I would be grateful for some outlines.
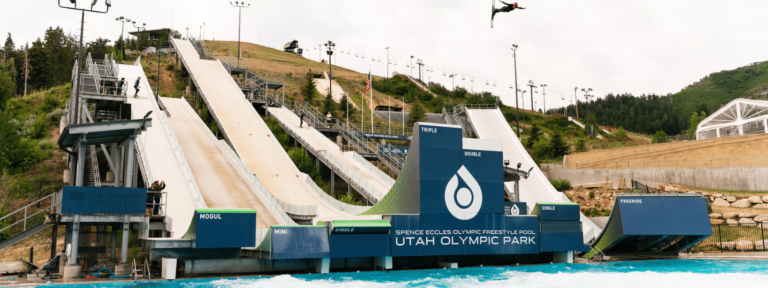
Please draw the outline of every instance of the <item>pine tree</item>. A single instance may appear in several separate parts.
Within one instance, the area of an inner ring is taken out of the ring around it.
[[[354,115],[356,111],[353,103],[345,93],[340,100],[338,107],[338,110],[341,111],[344,117],[347,117],[347,115]]]
[[[333,114],[334,108],[335,106],[336,108],[335,102],[333,99],[331,92],[327,93],[325,100],[323,101],[324,111],[323,109],[323,114],[327,114],[329,113]]]
[[[553,158],[557,158],[563,156],[567,154],[569,150],[569,146],[564,140],[562,135],[557,128],[555,128],[549,140],[548,147],[550,152],[549,153]]]
[[[528,134],[529,136],[527,142],[525,143],[525,147],[530,148],[532,148],[534,143],[539,140],[541,136],[541,132],[540,128],[537,124],[533,124],[529,130]]]
[[[29,67],[30,65],[29,78],[26,84],[35,89],[49,88],[52,84],[51,69],[51,64],[49,52],[45,48],[43,43],[38,37],[37,41],[33,42],[33,47],[28,50],[29,56]]]
[[[15,45],[12,39],[11,33],[8,33],[8,36],[3,47],[3,59],[4,61],[10,58],[8,54],[13,52],[15,47]]]
[[[7,62],[5,63],[0,63],[0,112],[5,111],[5,106],[8,100],[14,96],[15,92],[15,85],[12,78],[10,73],[13,69],[13,62]]]
[[[314,80],[311,70],[305,75],[303,84],[301,90],[301,94],[303,97],[305,102],[312,104],[316,91],[316,86],[313,80]]]
[[[426,111],[425,108],[418,99],[415,99],[411,106],[411,110],[407,121],[407,126],[409,127],[413,127],[416,122],[419,122],[423,120],[426,115]]]

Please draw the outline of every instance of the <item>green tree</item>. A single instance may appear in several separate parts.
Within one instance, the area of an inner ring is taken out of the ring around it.
[[[338,107],[339,111],[341,111],[343,115],[343,117],[347,117],[347,115],[355,115],[356,111],[356,110],[353,103],[345,93],[340,100]]]
[[[301,94],[303,97],[305,102],[312,104],[315,96],[316,90],[316,86],[314,82],[314,78],[310,70],[305,76],[304,79],[303,84],[301,88]]]
[[[48,52],[50,58],[51,66],[52,85],[61,85],[69,81],[71,76],[72,66],[74,63],[76,55],[75,45],[72,38],[67,36],[61,27],[57,27],[55,28],[47,28],[45,35],[44,43],[45,48]]]
[[[332,94],[329,92],[326,96],[325,100],[323,102],[323,113],[324,115],[329,113],[333,114],[334,108],[335,106],[336,108],[335,102],[333,99]]]
[[[529,130],[528,128],[528,137],[529,135],[527,142],[525,143],[525,147],[530,148],[532,148],[535,143],[540,139],[541,135],[541,130],[538,124],[533,124]]]
[[[688,134],[691,135],[695,134],[696,129],[700,122],[699,116],[697,112],[693,112],[693,113],[690,120],[690,127],[688,131]],[[704,113],[703,110],[702,113]]]
[[[15,45],[12,39],[11,33],[8,33],[8,34],[7,38],[3,47],[3,60],[5,60],[9,58],[8,56],[10,56],[8,54],[14,51]]]
[[[419,122],[423,120],[426,115],[426,111],[425,108],[417,98],[412,104],[411,106],[411,110],[408,117],[407,124],[408,127],[413,127],[416,122]]]
[[[26,138],[21,137],[19,133],[19,126],[16,121],[12,118],[11,114],[7,112],[0,114],[0,172],[6,172],[10,174],[18,174],[29,170],[35,164],[39,162],[42,158],[36,141]]]
[[[12,98],[15,93],[15,84],[12,77],[10,72],[13,68],[13,63],[12,61],[5,63],[0,62],[0,112],[5,111],[6,104],[8,100]]]
[[[93,41],[86,51],[85,54],[86,56],[89,52],[91,55],[92,59],[96,59],[100,60],[104,59],[105,55],[111,53],[110,49],[107,45],[106,40],[101,38],[97,38],[94,42]]]
[[[35,89],[43,89],[51,87],[53,84],[53,80],[51,76],[51,64],[50,55],[47,49],[46,50],[43,43],[38,37],[37,41],[33,42],[33,46],[28,50],[29,66],[30,66],[29,73],[29,77],[27,81],[28,85]]]
[[[569,149],[569,145],[565,142],[564,138],[558,129],[554,129],[552,134],[549,140],[548,146],[549,150],[549,155],[553,158],[557,158],[568,154]]]
[[[579,137],[575,142],[574,148],[574,152],[586,152],[586,139],[582,137]]]
[[[542,159],[550,158],[551,157],[550,153],[550,149],[548,144],[545,139],[542,138],[533,143],[532,148],[532,156],[533,156],[535,160],[539,161]]]
[[[627,132],[621,127],[619,127],[617,131],[615,136],[618,138],[623,139],[629,139]]]

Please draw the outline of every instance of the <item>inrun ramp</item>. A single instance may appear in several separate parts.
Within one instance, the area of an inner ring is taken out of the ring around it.
[[[218,141],[201,119],[194,112],[186,101],[182,99],[165,98],[161,99],[172,116],[169,119],[181,147],[198,184],[199,188],[208,208],[249,208],[254,209],[258,212],[257,219],[257,228],[268,228],[272,225],[284,224],[269,205],[265,205],[266,201],[253,189],[243,175],[237,169],[232,161],[220,147]],[[190,215],[194,214],[193,210]]]
[[[316,205],[317,216],[322,217],[352,216],[334,208],[322,200],[303,179],[300,172],[264,122],[244,96],[240,88],[219,61],[201,60],[198,53],[188,40],[172,39],[178,53],[196,84],[202,97],[205,101],[221,128],[222,132],[250,171],[255,174],[264,186],[275,196],[281,200],[291,204],[300,205]]]
[[[534,167],[528,179],[520,179],[520,202],[526,202],[528,207],[535,207],[535,203],[570,203],[569,199],[562,193],[558,192],[552,185],[530,156],[518,139],[510,126],[499,109],[467,109],[467,115],[479,139],[489,139],[502,141],[503,155],[503,160],[509,160],[512,167],[521,162],[523,171]],[[582,214],[581,217],[584,242],[592,241],[602,230]],[[514,182],[505,182],[505,187],[510,192],[514,191]]]
[[[153,96],[151,87],[141,66],[127,65],[119,65],[119,78],[126,78],[127,99],[131,106],[132,118],[136,119],[144,116],[147,112],[151,111],[152,126],[138,136],[136,145],[141,145],[146,155],[145,163],[147,161],[153,180],[164,181],[168,187],[164,190],[166,193],[166,216],[173,220],[171,227],[171,238],[180,238],[185,234],[190,224],[196,208],[204,208],[205,202],[196,203],[192,187],[186,178],[191,176],[184,173],[181,165],[182,161],[174,151],[173,142],[168,133],[167,128],[162,122],[163,112],[159,108]],[[143,77],[140,82],[138,98],[134,98],[135,90],[133,85],[139,76]]]
[[[290,133],[302,138],[304,143],[311,146],[312,150],[319,151],[325,151],[329,153],[347,169],[341,169],[352,174],[353,180],[364,186],[371,185],[377,192],[375,197],[378,202],[391,188],[394,181],[386,182],[368,169],[363,168],[361,164],[351,157],[346,155],[337,144],[333,142],[315,128],[311,127],[305,122],[302,128],[299,127],[300,123],[300,119],[295,113],[284,107],[270,107],[267,111],[279,121],[285,124],[286,129],[290,129]]]

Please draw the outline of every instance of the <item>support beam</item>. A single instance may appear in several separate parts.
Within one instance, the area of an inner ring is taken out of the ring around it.
[[[124,187],[133,187],[133,174],[134,158],[135,142],[136,136],[131,136],[128,140],[127,150],[125,151],[127,160],[126,161],[126,165],[125,172],[126,170]]]
[[[52,226],[51,243],[51,258],[53,258],[55,257],[57,253],[56,251],[57,243],[58,225],[54,224]]]
[[[375,257],[373,258],[375,267],[380,267],[385,270],[389,270],[393,268],[392,261],[392,256],[383,256],[379,257]]]
[[[335,174],[331,168],[331,182],[330,191],[332,196],[335,196]]]
[[[316,272],[319,273],[325,274],[329,273],[330,263],[330,258],[320,258],[322,259],[317,259],[316,266]]]
[[[116,260],[116,246],[117,240],[116,242],[117,236],[117,226],[112,224],[111,243],[110,260]]]
[[[573,251],[567,251],[563,252],[553,252],[553,262],[558,263],[565,263],[572,264],[573,262]]]
[[[121,257],[120,264],[127,264],[128,251],[129,233],[129,229],[130,225],[128,221],[128,215],[123,215],[124,220],[123,221],[123,225],[122,230],[123,230],[121,250]]]
[[[77,162],[77,174],[75,184],[75,186],[83,186],[84,170],[85,161],[86,145],[85,139],[81,139],[79,143]]]
[[[77,259],[79,239],[80,226],[79,219],[80,214],[74,214],[75,220],[71,226],[71,248],[69,260],[69,265],[77,265]]]

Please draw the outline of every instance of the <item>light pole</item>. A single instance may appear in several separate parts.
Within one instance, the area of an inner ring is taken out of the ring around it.
[[[247,4],[243,1],[237,1],[233,4],[231,1],[230,4],[234,7],[235,7],[239,9],[238,40],[238,67],[240,67],[241,55],[241,44],[240,40],[241,26],[241,20],[242,8],[248,8],[251,4]]]
[[[528,85],[530,88],[531,97],[532,111],[535,111],[533,106],[534,102],[533,98],[533,94],[536,87],[536,86],[532,80],[529,80]]]
[[[187,32],[186,35],[186,39],[189,39],[188,33],[189,35],[189,29],[191,28],[187,27],[186,28]]]
[[[136,41],[136,49],[138,54],[140,51],[140,38],[139,36],[142,28],[144,28],[144,30],[146,30],[145,25],[146,27],[146,23],[141,23],[144,25],[142,26],[138,26],[136,25],[136,21],[132,21],[132,25],[136,28],[137,28]]]
[[[333,98],[332,93],[332,78],[333,80],[332,71],[332,63],[331,63],[333,52],[335,45],[336,44],[329,40],[328,42],[323,45],[325,45],[327,50],[326,52],[329,57],[329,93],[331,96],[331,98]],[[329,111],[331,110],[330,108]]]
[[[107,8],[106,11],[94,11],[93,8],[98,0],[94,0],[89,10],[82,8],[77,8],[77,4],[75,0],[70,0],[70,2],[76,6],[70,7],[61,6],[61,0],[59,0],[58,4],[60,8],[75,10],[81,11],[81,22],[80,37],[78,51],[78,58],[77,65],[79,66],[77,70],[77,81],[75,87],[74,86],[76,92],[72,104],[74,105],[75,113],[76,117],[70,117],[70,124],[79,124],[80,116],[80,94],[81,70],[83,70],[79,67],[83,65],[82,61],[84,20],[84,12],[88,11],[89,12],[101,13],[104,14],[108,12],[111,5],[111,0],[105,0],[105,4]],[[70,260],[70,264],[75,264],[75,258],[74,256],[71,262]],[[73,166],[70,171],[74,171]]]
[[[413,74],[412,76],[413,60],[414,56],[410,56],[410,76],[412,79]]]
[[[202,39],[204,42],[205,38],[205,27],[206,23],[204,21],[203,26],[203,35]]]
[[[576,119],[578,119],[579,118],[578,113],[578,101],[577,97],[578,87],[575,87],[574,90],[574,99],[575,103]]]
[[[513,53],[514,63],[515,85],[515,91],[516,109],[516,113],[517,131],[519,137],[520,135],[520,123],[519,114],[518,95],[518,91],[519,91],[517,82],[516,61],[516,51],[519,45],[513,44],[511,50],[512,48]]]
[[[587,106],[587,124],[588,126],[590,122],[589,119],[589,98],[592,96],[588,93],[592,91],[592,88],[582,88],[581,91],[584,92],[585,96],[584,95]],[[592,127],[587,127],[587,133],[589,134],[591,129],[590,128]]]
[[[523,108],[524,111],[524,98],[527,91],[528,90],[523,90],[517,89],[518,93],[519,91],[521,95],[522,104]],[[525,124],[525,116],[523,113],[523,117],[522,122],[524,126]]]
[[[417,64],[419,67],[418,71],[419,73],[419,80],[422,80],[422,66],[424,65],[421,59],[417,59]]]
[[[389,72],[389,47],[384,48],[387,50],[387,78],[389,78],[390,77]]]
[[[123,54],[124,54],[125,47],[124,28],[124,24],[127,22],[131,23],[131,20],[122,16],[118,17],[120,18],[116,18],[116,21],[121,22],[121,38],[120,36],[121,42],[121,46]]]
[[[546,90],[547,84],[541,84],[540,87],[542,87],[543,91],[543,108],[544,114],[547,114],[546,105]]]

